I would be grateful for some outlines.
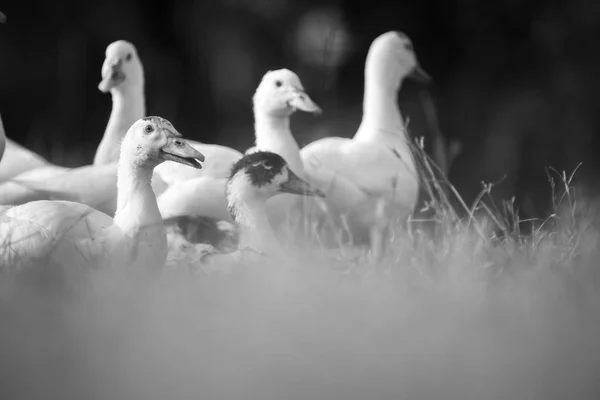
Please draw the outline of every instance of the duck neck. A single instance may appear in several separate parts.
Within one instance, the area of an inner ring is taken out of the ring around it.
[[[117,208],[114,220],[126,236],[132,238],[138,238],[140,233],[144,234],[144,238],[148,240],[159,240],[166,235],[160,212],[159,211],[155,195],[152,189],[151,184],[153,169],[143,167],[125,162],[126,160],[121,159],[119,164],[117,176]]]
[[[304,171],[303,165],[301,160],[299,147],[290,129],[290,116],[284,114],[280,115],[261,113],[255,112],[255,126],[256,146],[257,150],[266,151],[270,151],[279,155],[284,158],[292,170],[297,174],[301,176]]]
[[[124,90],[116,89],[111,89],[112,103],[112,111],[103,137],[97,149],[94,160],[94,165],[102,165],[118,161],[121,142],[124,136],[133,123],[139,119],[145,116],[145,101],[143,84],[138,86],[129,87]]]
[[[389,146],[391,150],[398,154],[408,168],[414,171],[416,169],[415,164],[414,157],[410,148],[409,137],[402,117],[397,104],[397,95],[401,85],[401,80],[394,86],[382,81],[375,76],[365,75],[365,90],[363,102],[363,118],[360,126],[354,138],[355,141],[374,142],[378,142]]]
[[[400,86],[400,81],[394,88],[387,84],[367,75],[365,78],[365,83],[363,103],[363,118],[359,129],[355,138],[358,140],[365,140],[376,139],[380,136],[393,135],[400,135],[406,138],[404,122],[397,105],[397,97]]]
[[[262,199],[254,199],[250,201],[238,202],[230,203],[230,208],[234,216],[234,220],[238,225],[240,234],[239,249],[248,248],[263,253],[266,255],[271,255],[279,249],[279,244],[274,234],[266,213],[266,202]]]

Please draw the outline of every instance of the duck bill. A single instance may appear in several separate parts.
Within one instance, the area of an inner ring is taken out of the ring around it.
[[[292,93],[290,100],[288,100],[288,105],[294,109],[315,114],[322,114],[322,109],[309,97],[305,91],[299,89],[293,88]]]
[[[280,185],[280,191],[284,193],[288,193],[308,196],[325,197],[324,193],[298,177],[295,173],[288,169],[288,180]]]
[[[163,160],[171,161],[190,166],[197,169],[201,169],[202,167],[201,162],[205,162],[205,156],[190,145],[184,140],[180,138],[170,138],[168,144],[161,149]]]
[[[430,83],[432,80],[431,76],[423,69],[417,64],[415,67],[407,77],[418,82],[426,83]]]
[[[107,60],[105,66],[103,67],[102,80],[99,84],[98,88],[101,92],[106,93],[121,83],[125,80],[125,76],[122,70],[122,62],[119,60],[114,61]]]

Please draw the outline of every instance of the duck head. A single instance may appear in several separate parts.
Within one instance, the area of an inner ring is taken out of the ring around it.
[[[381,82],[384,85],[391,86],[397,89],[404,78],[412,79],[419,82],[428,83],[432,80],[431,76],[420,67],[411,40],[404,33],[397,31],[390,31],[381,35],[374,40],[371,45],[368,53],[365,68],[365,78]]]
[[[285,160],[276,153],[261,151],[257,151],[241,158],[232,168],[231,174],[226,187],[226,192],[230,209],[240,202],[250,202],[256,200],[265,201],[274,196],[281,193],[288,193],[307,196],[325,197],[324,193],[300,178],[289,168]]]
[[[200,163],[205,161],[204,155],[195,149],[184,140],[181,135],[168,120],[155,116],[150,116],[137,120],[128,131],[121,145],[121,159],[141,167],[153,168],[165,161],[173,161],[199,169],[203,168]]]
[[[123,91],[130,87],[139,87],[144,85],[144,77],[143,68],[135,47],[129,42],[123,40],[119,40],[112,43],[108,46],[105,53],[106,57],[102,67],[102,79],[97,88],[104,93],[106,93],[112,90]]]
[[[287,69],[280,69],[278,70],[268,71],[263,77],[253,97],[253,102],[255,113],[258,112],[276,116],[289,116],[297,110],[317,114],[321,114],[322,110],[307,94],[298,76],[293,72]]]

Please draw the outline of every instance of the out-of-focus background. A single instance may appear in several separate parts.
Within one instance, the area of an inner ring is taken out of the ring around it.
[[[0,108],[8,136],[56,163],[73,166],[90,163],[110,113],[111,99],[97,90],[106,45],[123,38],[135,43],[145,69],[148,114],[166,117],[189,138],[232,146],[242,151],[253,144],[252,94],[266,70],[287,67],[298,73],[312,98],[326,111],[321,117],[296,114],[291,126],[301,146],[325,135],[353,136],[361,117],[364,60],[371,40],[387,30],[402,30],[413,40],[420,64],[434,77],[434,84],[429,87],[407,81],[398,99],[403,113],[410,118],[411,135],[432,138],[434,128],[423,112],[420,92],[428,90],[436,105],[441,129],[445,137],[460,141],[462,147],[450,170],[450,178],[465,198],[471,201],[481,189],[481,181],[501,182],[492,193],[504,199],[516,194],[523,215],[543,215],[551,196],[545,166],[572,171],[580,161],[584,163],[576,176],[594,190],[599,166],[595,154],[600,148],[598,139],[600,107],[596,94],[600,92],[598,41],[600,37],[600,2],[591,0],[497,1],[450,0],[446,1],[374,1],[360,2],[293,0],[227,0],[219,1],[109,0],[102,2],[58,2],[17,0],[1,3],[8,22],[0,26]]]

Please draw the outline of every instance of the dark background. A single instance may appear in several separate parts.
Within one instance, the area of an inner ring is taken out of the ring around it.
[[[310,95],[326,112],[320,117],[296,114],[291,126],[301,146],[324,135],[353,136],[361,117],[364,60],[371,40],[387,30],[402,30],[412,39],[421,65],[435,78],[428,90],[435,102],[443,135],[460,141],[463,148],[451,167],[450,178],[468,201],[472,200],[481,188],[480,181],[503,181],[493,190],[498,198],[508,198],[516,192],[523,215],[543,214],[550,198],[545,166],[572,171],[580,161],[584,163],[577,176],[593,194],[596,186],[599,118],[600,62],[600,3],[596,0],[544,1],[497,0],[493,1],[452,0],[440,1],[369,1],[365,2],[274,0],[179,1],[116,0],[100,2],[55,2],[39,0],[3,2],[0,7],[9,20],[0,27],[0,108],[8,136],[56,163],[73,166],[90,163],[110,113],[111,99],[97,90],[106,45],[121,38],[135,43],[145,68],[147,113],[168,118],[188,138],[232,146],[243,151],[253,143],[252,94],[266,70],[287,67],[298,73]],[[426,87],[407,81],[398,99],[404,115],[409,116],[412,135],[431,138],[432,128],[425,118],[419,94]]]

